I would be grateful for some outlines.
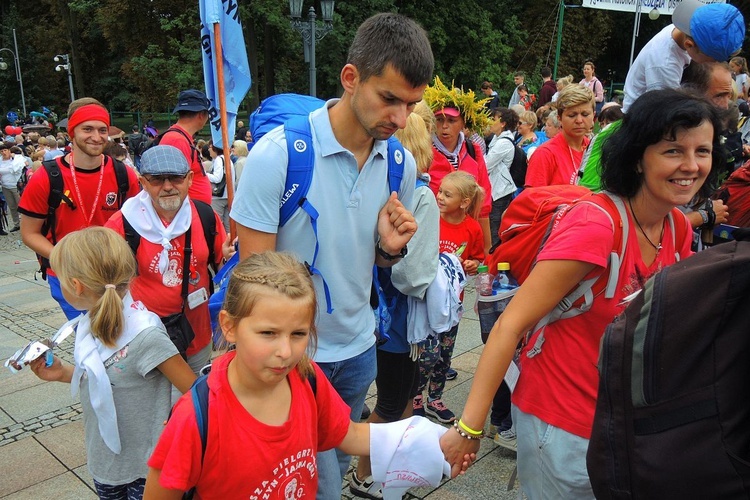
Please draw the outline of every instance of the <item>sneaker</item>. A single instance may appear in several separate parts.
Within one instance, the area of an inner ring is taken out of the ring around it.
[[[4,231],[6,230],[0,229],[0,235],[8,235],[8,232]]]
[[[351,478],[349,484],[349,489],[352,495],[356,497],[378,500],[383,498],[382,491],[382,483],[374,482],[373,478],[371,475],[362,480],[357,477],[356,471],[352,471]]]
[[[425,407],[425,412],[429,415],[433,417],[437,420],[442,423],[452,423],[455,419],[455,414],[445,406],[441,399],[438,399],[433,401],[428,401]]]
[[[425,412],[423,404],[423,396],[416,396],[413,400],[413,415],[418,416],[425,417]]]
[[[368,419],[371,414],[371,411],[368,405],[364,403],[360,418],[361,421],[364,421]]]
[[[9,231],[12,232],[16,232],[20,230],[20,226],[16,226],[14,227]]]
[[[493,424],[489,424],[488,428],[488,432],[484,436],[492,440],[498,433],[498,426],[497,426]]]
[[[446,380],[455,380],[458,376],[458,372],[455,370],[451,368],[449,368],[446,372],[445,376]]]
[[[507,430],[498,432],[494,437],[493,442],[498,445],[505,448],[515,452],[517,451],[517,444],[516,433],[512,428]]]

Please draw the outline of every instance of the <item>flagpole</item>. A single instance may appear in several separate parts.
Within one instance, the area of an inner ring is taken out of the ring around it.
[[[224,162],[228,207],[231,208],[233,202],[234,192],[233,178],[231,171],[230,145],[228,139],[228,127],[226,109],[226,101],[225,86],[223,70],[223,53],[220,23],[213,23],[215,50],[215,55],[214,59],[218,84],[218,93],[220,113],[220,120],[222,136],[222,142],[224,158]],[[234,240],[236,232],[236,226],[234,220],[230,219],[230,239]]]

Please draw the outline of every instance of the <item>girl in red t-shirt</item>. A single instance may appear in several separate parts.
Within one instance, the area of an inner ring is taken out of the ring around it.
[[[185,491],[193,489],[196,498],[310,498],[316,495],[318,479],[316,453],[336,447],[351,455],[370,455],[370,424],[351,422],[349,409],[320,369],[307,355],[316,340],[315,320],[317,302],[310,274],[290,253],[266,252],[252,255],[234,268],[218,322],[227,341],[237,348],[216,359],[208,376],[207,434],[203,442],[199,433],[191,393],[185,394],[177,403],[148,463],[149,469],[144,498],[180,499]],[[462,470],[468,466],[468,455]]]
[[[441,217],[439,249],[440,253],[453,253],[458,256],[466,273],[471,275],[476,274],[477,268],[484,259],[484,241],[481,227],[475,218],[479,213],[485,193],[472,175],[462,171],[456,171],[444,176],[437,194],[437,202]],[[450,367],[458,326],[425,340],[419,362],[419,386],[413,402],[414,415],[422,415],[426,413],[444,424],[455,421],[455,414],[446,407],[442,400],[447,371]],[[423,403],[423,393],[429,382],[428,401]]]

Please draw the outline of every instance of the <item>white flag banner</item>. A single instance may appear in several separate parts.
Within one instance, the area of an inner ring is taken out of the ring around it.
[[[680,4],[682,0],[583,0],[582,6],[586,8],[617,11],[635,13],[640,2],[640,12],[646,15],[654,9],[658,10],[661,15],[666,15],[671,16],[676,6]],[[726,3],[726,0],[701,0],[704,4],[719,3]]]

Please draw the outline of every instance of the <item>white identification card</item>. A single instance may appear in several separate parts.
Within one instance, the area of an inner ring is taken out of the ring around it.
[[[189,294],[187,298],[188,306],[191,310],[204,303],[208,300],[208,295],[205,287],[203,287]]]

